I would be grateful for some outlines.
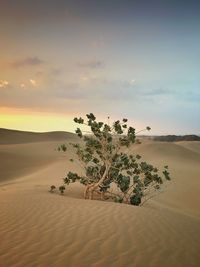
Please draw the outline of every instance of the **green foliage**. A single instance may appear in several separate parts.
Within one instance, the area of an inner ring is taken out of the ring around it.
[[[81,124],[85,123],[84,122],[84,121],[81,117],[79,118],[74,118],[74,122]]]
[[[55,185],[51,185],[50,190],[51,194],[52,193],[55,191],[56,187]]]
[[[141,194],[133,194],[130,198],[130,204],[132,205],[139,206],[141,203],[141,197],[143,197],[139,195]]]
[[[76,135],[77,133],[78,137],[82,138],[83,135],[81,130],[79,129],[81,128],[77,128],[76,131]]]
[[[123,203],[123,198],[119,196],[115,196],[114,199],[115,202],[119,203]]]
[[[168,171],[168,166],[165,166],[163,171],[159,172],[158,168],[142,160],[140,155],[129,152],[124,152],[136,143],[141,143],[136,140],[136,132],[134,127],[128,126],[128,120],[124,117],[122,121],[118,120],[113,122],[112,125],[97,121],[95,116],[91,113],[86,115],[86,120],[80,117],[73,120],[78,124],[90,127],[91,135],[84,135],[81,129],[77,127],[76,134],[83,140],[84,144],[82,147],[80,144],[73,144],[73,146],[80,162],[83,166],[84,175],[81,176],[70,171],[64,179],[64,183],[68,185],[77,181],[86,186],[86,191],[85,198],[89,197],[92,198],[95,191],[105,194],[116,202],[121,203],[127,203],[138,206],[151,197],[152,192],[158,191],[165,180],[170,180],[170,175]],[[62,195],[66,187],[62,186],[59,189]],[[110,190],[115,183],[117,189],[114,192]],[[150,130],[150,126],[143,130]],[[70,161],[74,162],[71,158]]]
[[[64,187],[63,185],[59,187],[59,190],[61,194],[64,194],[65,189],[65,185]]]
[[[64,182],[65,184],[74,183],[75,181],[80,179],[80,178],[76,173],[70,172],[66,175],[68,176],[64,178]]]
[[[62,144],[58,147],[58,151],[61,151],[66,152],[67,148],[68,147],[64,144]]]

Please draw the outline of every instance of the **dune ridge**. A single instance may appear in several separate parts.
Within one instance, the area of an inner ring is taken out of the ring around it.
[[[73,139],[77,139],[76,135],[73,133],[61,131],[43,132],[33,132],[23,131],[8,129],[0,128],[0,144],[18,144],[25,143],[42,142],[55,141],[59,141]]]

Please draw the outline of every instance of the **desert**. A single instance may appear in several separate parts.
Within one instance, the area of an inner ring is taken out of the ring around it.
[[[0,267],[200,267],[200,77],[200,1],[165,0],[41,0],[37,1],[27,0],[12,1],[0,0]]]
[[[115,203],[107,201],[83,199],[83,186],[76,183],[67,187],[63,196],[57,193],[50,193],[49,188],[51,184],[59,185],[68,170],[80,168],[69,161],[74,154],[69,143],[77,141],[76,135],[64,133],[43,136],[43,140],[38,140],[38,136],[30,138],[28,132],[21,132],[22,139],[8,131],[5,137],[1,139],[0,150],[1,159],[0,170],[0,204],[1,208],[0,233],[1,238],[0,249],[0,258],[1,266],[11,267],[34,266],[120,266],[142,266],[199,266],[200,260],[199,252],[200,244],[200,211],[199,206],[200,196],[199,192],[200,184],[200,145],[199,141],[163,142],[148,140],[143,140],[142,144],[133,146],[134,151],[141,154],[147,160],[160,166],[167,163],[170,167],[173,180],[167,184],[163,192],[151,199],[141,207]],[[57,151],[57,147],[64,141],[69,148],[66,153]]]

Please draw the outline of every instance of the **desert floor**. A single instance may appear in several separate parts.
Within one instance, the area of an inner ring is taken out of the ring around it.
[[[54,184],[58,186],[62,183],[62,179],[69,170],[81,171],[80,167],[68,160],[73,156],[73,149],[69,146],[66,154],[56,151],[57,145],[62,142],[55,137],[54,140],[35,142],[25,142],[17,144],[12,141],[0,145],[0,266],[5,267],[40,267],[44,266],[75,267],[132,267],[162,267],[189,267],[200,266],[200,142],[184,142],[172,143],[145,141],[140,145],[136,145],[132,150],[144,156],[144,158],[160,167],[164,165],[169,165],[173,179],[170,183],[166,184],[164,191],[141,207],[96,200],[83,200],[83,187],[78,184],[74,184],[67,187],[64,196],[49,192],[50,185]],[[69,135],[68,143],[73,141],[73,137]]]

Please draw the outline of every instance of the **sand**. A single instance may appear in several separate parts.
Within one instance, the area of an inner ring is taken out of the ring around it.
[[[147,267],[200,266],[200,210],[199,206],[200,200],[200,142],[184,142],[172,143],[156,142],[147,140],[143,144],[135,146],[134,150],[141,154],[146,159],[159,166],[169,164],[173,180],[165,186],[164,192],[152,199],[143,206],[139,207],[97,200],[83,200],[83,186],[76,184],[70,185],[63,196],[56,193],[48,193],[49,186],[53,184],[58,186],[68,170],[76,170],[81,173],[80,168],[69,161],[73,153],[73,148],[68,148],[67,154],[59,153],[56,149],[61,140],[48,140],[39,142],[35,139],[27,143],[12,143],[4,142],[0,147],[0,238],[0,266],[5,267],[53,266],[110,267]],[[66,142],[72,142],[70,136]]]

